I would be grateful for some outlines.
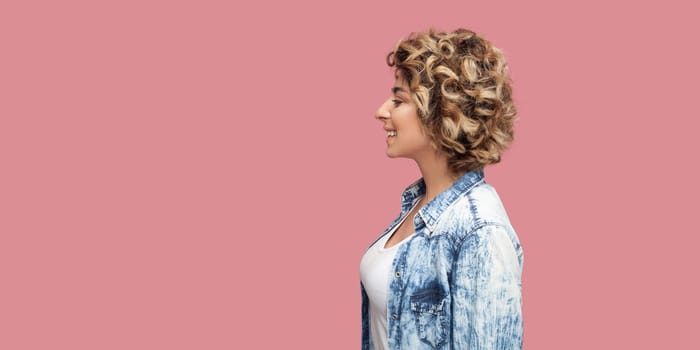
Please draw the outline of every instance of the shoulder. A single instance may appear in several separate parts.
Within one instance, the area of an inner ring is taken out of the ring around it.
[[[460,197],[445,211],[440,220],[440,226],[442,233],[449,234],[456,242],[460,242],[469,235],[476,234],[483,234],[498,228],[507,231],[511,231],[512,227],[506,211],[499,196],[494,187],[486,182],[482,181],[460,195]]]

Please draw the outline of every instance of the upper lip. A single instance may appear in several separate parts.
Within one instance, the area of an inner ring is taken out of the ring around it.
[[[389,127],[384,127],[384,130],[387,131],[395,131],[395,129],[387,128]]]

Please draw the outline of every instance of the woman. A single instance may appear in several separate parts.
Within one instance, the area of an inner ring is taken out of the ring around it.
[[[392,89],[392,96],[381,105],[376,114],[387,134],[387,154],[390,158],[401,157],[414,159],[423,177],[403,191],[401,213],[365,253],[360,264],[362,301],[362,349],[520,349],[522,345],[521,278],[523,255],[518,238],[494,189],[484,181],[483,166],[499,162],[502,152],[513,139],[513,123],[516,113],[511,97],[510,81],[503,54],[488,41],[468,30],[461,29],[450,33],[432,31],[413,35],[399,43],[387,57],[387,64],[395,69],[395,84]]]

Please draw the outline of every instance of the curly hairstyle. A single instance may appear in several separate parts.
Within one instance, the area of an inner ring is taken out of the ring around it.
[[[459,29],[449,33],[432,30],[426,33],[413,33],[407,39],[400,41],[387,57],[387,64],[401,73],[410,86],[411,96],[418,107],[418,114],[426,132],[437,148],[447,155],[449,169],[455,173],[484,169],[485,165],[499,163],[502,153],[513,139],[513,127],[516,111],[511,95],[511,83],[506,62],[502,52],[488,41],[470,30]]]

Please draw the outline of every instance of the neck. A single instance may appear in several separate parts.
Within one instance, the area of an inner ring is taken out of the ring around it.
[[[439,194],[451,186],[462,174],[456,174],[451,172],[447,164],[447,160],[442,154],[434,154],[416,160],[426,186],[426,192],[421,205],[425,205]]]

